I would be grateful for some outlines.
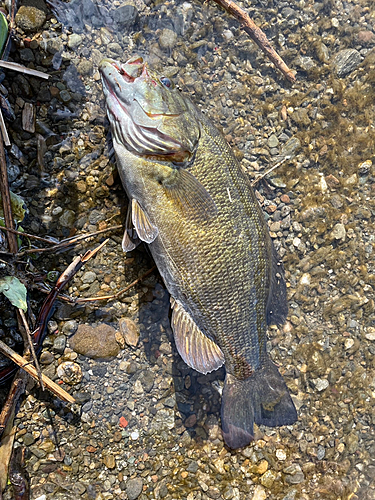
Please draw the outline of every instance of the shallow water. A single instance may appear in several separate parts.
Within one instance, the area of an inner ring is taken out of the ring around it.
[[[61,333],[48,336],[44,347],[45,372],[55,379],[57,363],[68,359],[80,364],[84,381],[67,389],[74,394],[80,393],[83,406],[72,409],[33,389],[17,415],[17,442],[26,444],[31,454],[26,466],[31,478],[32,498],[81,498],[252,499],[375,499],[374,400],[375,396],[374,241],[375,132],[374,128],[375,24],[372,2],[273,2],[243,3],[252,18],[261,26],[291,68],[297,70],[297,82],[289,85],[240,29],[237,22],[211,2],[137,2],[126,10],[121,2],[107,3],[76,0],[70,3],[54,3],[58,22],[53,15],[25,47],[31,46],[34,59],[27,63],[45,68],[52,75],[48,83],[7,75],[6,81],[14,96],[37,103],[37,130],[48,142],[43,164],[37,164],[35,135],[23,133],[18,122],[13,125],[13,138],[25,157],[19,173],[12,182],[12,189],[24,196],[30,211],[25,230],[62,238],[75,232],[103,229],[123,221],[126,199],[115,173],[97,65],[104,55],[123,61],[138,53],[157,69],[173,79],[221,129],[251,178],[255,178],[286,157],[291,157],[256,186],[273,238],[286,267],[290,313],[283,329],[270,328],[268,349],[290,388],[300,417],[295,425],[277,429],[256,428],[257,441],[239,452],[224,447],[220,432],[220,384],[224,371],[204,376],[187,367],[175,351],[168,316],[169,300],[156,271],[119,300],[77,308],[61,305],[53,317]],[[125,256],[121,251],[121,234],[117,232],[96,259],[89,262],[70,285],[69,295],[87,297],[118,291],[153,266],[146,249],[140,248]],[[140,338],[137,347],[125,346],[113,360],[103,362],[78,355],[69,348],[69,337],[80,324],[108,323],[117,330],[120,318],[131,317],[139,327]],[[62,271],[75,255],[96,244],[92,242],[62,255],[57,268]],[[343,49],[355,49],[345,67],[339,60]],[[52,263],[46,256],[33,264],[49,271]],[[21,48],[13,54],[14,59],[32,57]],[[18,102],[15,113],[21,114],[22,102]]]

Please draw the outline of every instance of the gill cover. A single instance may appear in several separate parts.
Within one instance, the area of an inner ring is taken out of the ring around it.
[[[115,140],[123,144],[135,154],[149,156],[172,156],[174,161],[185,161],[193,155],[200,136],[200,132],[195,109],[189,100],[179,92],[168,78],[149,70],[141,57],[135,56],[123,64],[110,59],[103,59],[99,66],[102,78],[104,92],[106,99],[108,116],[111,123]]]

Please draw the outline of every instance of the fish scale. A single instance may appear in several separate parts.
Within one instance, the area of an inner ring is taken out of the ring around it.
[[[276,254],[260,207],[248,180],[223,136],[189,99],[178,91],[169,80],[148,69],[141,58],[136,57],[124,65],[108,59],[102,60],[100,67],[107,106],[107,113],[114,135],[113,141],[119,171],[124,187],[136,210],[127,220],[132,220],[139,239],[147,242],[159,271],[172,298],[172,326],[178,350],[185,362],[202,373],[210,372],[225,364],[226,374],[223,392],[221,416],[224,440],[229,447],[236,448],[246,445],[253,439],[253,423],[272,426],[292,424],[298,416],[281,375],[266,353],[266,324],[284,322],[287,314],[286,289],[282,266]],[[128,239],[124,238],[123,248],[127,249]],[[136,61],[137,69],[135,73],[132,61]],[[132,75],[126,73],[130,66]],[[134,249],[134,239],[129,248]]]

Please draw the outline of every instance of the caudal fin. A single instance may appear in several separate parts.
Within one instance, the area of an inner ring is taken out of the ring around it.
[[[295,407],[285,383],[276,366],[268,357],[264,360],[261,368],[254,372],[252,376],[244,380],[240,380],[227,373],[223,392],[221,412],[222,427],[224,440],[228,447],[235,449],[248,445],[253,439],[253,426],[254,422],[258,425],[262,424],[273,427],[293,424],[297,419],[297,413]]]

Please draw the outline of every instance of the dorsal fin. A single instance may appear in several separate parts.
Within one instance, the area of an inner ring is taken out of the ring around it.
[[[146,243],[150,243],[154,241],[158,234],[158,230],[156,226],[152,224],[147,215],[141,207],[137,200],[133,198],[132,201],[132,221],[135,228],[137,232],[139,238]]]
[[[206,374],[218,369],[225,363],[224,356],[220,348],[214,341],[210,339],[201,331],[193,320],[180,303],[171,298],[172,312],[172,318],[171,323],[174,335],[176,346],[179,353],[187,365],[201,373]]]

